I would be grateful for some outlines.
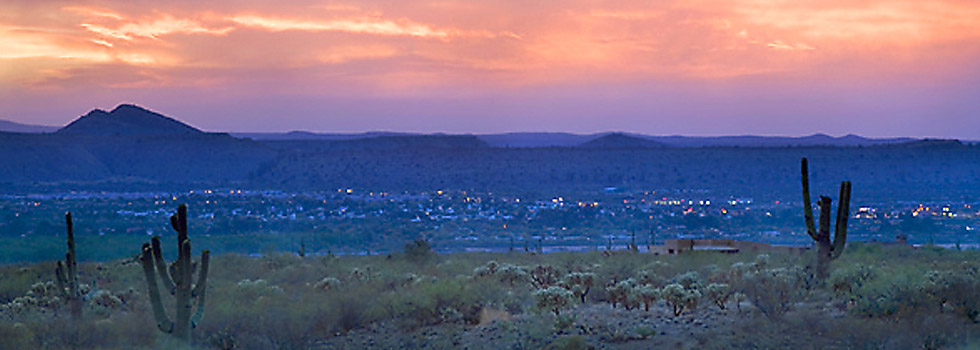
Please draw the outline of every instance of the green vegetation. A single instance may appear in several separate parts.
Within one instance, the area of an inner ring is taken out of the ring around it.
[[[695,253],[678,256],[656,256],[639,253],[495,253],[425,254],[424,260],[409,254],[362,256],[300,256],[274,253],[260,258],[229,254],[212,257],[206,314],[190,337],[195,347],[204,349],[255,348],[279,349],[428,347],[433,348],[556,348],[615,347],[635,343],[635,347],[734,348],[836,347],[841,348],[968,348],[980,338],[977,321],[980,286],[980,252],[851,243],[823,287],[799,255]],[[140,291],[144,273],[131,259],[112,262],[79,264],[78,279],[93,282],[79,287],[85,298],[86,318],[74,322],[43,265],[0,266],[0,331],[4,348],[84,348],[88,349],[171,348],[170,337],[154,331],[153,310],[158,307]]]

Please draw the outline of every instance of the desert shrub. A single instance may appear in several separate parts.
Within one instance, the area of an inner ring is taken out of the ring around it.
[[[644,306],[644,311],[649,311],[651,305],[657,301],[661,296],[661,289],[649,284],[644,284],[637,286],[633,289],[633,294],[637,296]]]
[[[853,264],[833,270],[829,280],[829,284],[833,293],[839,297],[850,298],[853,296],[855,291],[859,289],[878,275],[878,270],[872,266],[861,264]]]
[[[443,278],[419,283],[402,291],[386,294],[378,304],[386,311],[384,317],[390,317],[396,319],[406,328],[412,328],[429,325],[435,325],[447,322],[456,323],[478,323],[480,310],[489,303],[485,298],[488,292],[502,295],[499,288],[486,288],[487,284],[475,284],[464,278]],[[478,285],[486,291],[478,291]]]
[[[704,288],[704,297],[716,305],[717,305],[720,310],[725,310],[725,305],[731,296],[733,292],[728,284],[720,283],[712,283]]]
[[[22,323],[14,323],[4,322],[0,324],[0,337],[5,348],[16,349],[30,349],[38,347],[34,332],[29,327]]]
[[[530,281],[530,276],[526,270],[522,267],[506,263],[500,264],[495,261],[491,260],[486,265],[478,267],[474,269],[474,276],[480,278],[494,278],[511,286],[516,284]]]
[[[636,280],[639,285],[650,285],[656,287],[662,287],[665,283],[665,279],[658,273],[651,270],[645,269],[641,269],[636,274]]]
[[[492,276],[498,271],[499,263],[494,260],[491,260],[484,265],[479,267],[475,268],[473,272],[475,277],[487,277]]]
[[[620,281],[606,287],[606,293],[607,301],[612,304],[614,309],[618,303],[622,303],[626,308],[626,301],[636,283],[636,282],[633,278]]]
[[[964,263],[952,269],[944,271],[928,271],[925,276],[924,291],[938,303],[941,309],[949,309],[975,323],[980,322],[980,267],[972,263]]]
[[[573,293],[566,289],[555,286],[544,289],[540,289],[534,292],[533,295],[536,303],[536,307],[542,310],[547,310],[553,312],[556,316],[560,314],[560,310],[568,306],[573,298]]]
[[[702,296],[701,292],[696,289],[688,289],[679,283],[672,283],[665,286],[662,290],[661,294],[664,300],[671,308],[674,316],[679,316],[686,310],[695,310]]]
[[[563,287],[571,291],[576,298],[580,300],[580,302],[585,303],[585,299],[594,284],[595,276],[593,273],[583,272],[571,272],[564,277],[562,283]]]
[[[436,255],[432,250],[431,244],[425,240],[419,239],[406,243],[403,248],[406,259],[413,262],[419,263],[428,261]]]
[[[586,338],[580,335],[574,335],[557,338],[546,347],[543,349],[550,350],[582,350],[595,349],[587,342]]]
[[[224,344],[234,344],[242,348],[299,349],[308,348],[315,339],[325,337],[340,330],[339,312],[345,304],[358,308],[357,312],[362,314],[365,304],[360,304],[355,300],[345,300],[341,293],[318,293],[314,290],[306,289],[309,293],[303,293],[303,289],[292,290],[288,293],[280,286],[263,279],[245,279],[234,283],[217,283],[209,289],[208,310],[196,334],[201,337],[200,341],[205,342],[219,341]],[[218,338],[208,338],[217,334],[222,336]]]
[[[746,295],[749,301],[754,305],[765,315],[771,319],[777,319],[790,310],[794,303],[802,301],[806,294],[805,274],[801,268],[796,267],[778,268],[767,269],[761,268],[757,271],[748,272],[742,277],[737,289]]]
[[[324,291],[328,291],[335,290],[341,287],[342,283],[339,279],[332,277],[325,277],[314,285],[314,288]]]
[[[530,271],[529,276],[532,285],[537,289],[545,289],[558,284],[561,277],[560,272],[556,270],[553,266],[547,265],[537,265]]]
[[[701,289],[701,284],[698,272],[690,271],[685,273],[684,273],[677,276],[673,279],[673,283],[677,283],[681,285],[686,289]]]

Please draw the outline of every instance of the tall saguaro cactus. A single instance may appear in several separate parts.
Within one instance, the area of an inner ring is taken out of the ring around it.
[[[55,273],[57,282],[58,290],[62,293],[62,297],[67,300],[69,305],[71,316],[76,319],[81,317],[82,311],[82,297],[78,281],[77,274],[76,251],[73,230],[72,214],[68,211],[65,215],[67,236],[67,249],[65,262],[58,261]]]
[[[187,207],[183,204],[178,207],[177,213],[170,218],[171,224],[177,234],[178,259],[168,267],[162,255],[159,236],[152,237],[150,244],[144,243],[142,247],[141,261],[147,283],[154,316],[158,327],[162,332],[170,334],[176,338],[185,341],[190,341],[190,330],[198,324],[203,316],[206,297],[206,286],[209,263],[209,251],[205,250],[201,253],[199,272],[197,283],[193,284],[193,275],[195,267],[191,258],[191,244],[188,238],[187,221]],[[157,281],[157,274],[163,287],[176,298],[176,313],[175,320],[171,321],[164,309]],[[192,313],[196,300],[196,312]]]
[[[817,244],[817,277],[822,280],[827,278],[829,274],[829,263],[840,256],[845,248],[851,191],[851,181],[843,181],[840,186],[839,201],[833,240],[830,237],[830,228],[832,199],[821,195],[818,204],[820,209],[819,228],[814,224],[814,218],[809,189],[808,162],[804,157],[801,162],[801,172],[804,214],[808,234]]]

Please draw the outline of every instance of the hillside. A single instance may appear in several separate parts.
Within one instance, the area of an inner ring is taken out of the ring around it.
[[[0,132],[25,133],[48,133],[57,131],[60,128],[50,126],[38,125],[24,124],[11,121],[5,120],[0,119]]]
[[[108,112],[100,109],[96,109],[79,118],[57,131],[58,134],[73,135],[102,136],[125,136],[198,135],[204,132],[176,120],[134,105],[123,104]]]
[[[636,149],[663,148],[667,147],[665,144],[658,142],[638,137],[629,136],[621,133],[612,133],[589,141],[578,146],[578,147],[586,149]]]
[[[908,199],[953,198],[980,194],[980,149],[961,145],[924,143],[854,148],[834,147],[750,148],[721,147],[715,148],[604,149],[562,148],[403,150],[313,150],[297,151],[282,155],[256,175],[255,182],[271,187],[297,189],[350,187],[381,190],[471,189],[489,191],[533,192],[559,194],[580,191],[597,191],[609,186],[637,190],[674,190],[703,191],[722,196],[754,196],[758,198],[797,198],[799,190],[799,158],[810,157],[814,192],[835,193],[838,182],[845,179],[854,181],[855,199]]]
[[[258,167],[274,158],[275,153],[263,145],[253,141],[234,138],[225,134],[205,133],[173,119],[132,105],[122,105],[110,112],[95,110],[79,118],[55,133],[43,134],[0,133],[0,183],[23,183],[84,182],[119,180],[164,183],[245,181]]]
[[[810,157],[816,193],[834,193],[837,182],[847,178],[855,183],[855,199],[924,199],[980,195],[980,148],[953,140],[887,141],[848,136],[839,139],[822,135],[777,140],[784,144],[793,140],[812,144],[850,142],[857,147],[799,146],[742,146],[676,147],[678,140],[725,141],[721,138],[673,138],[675,144],[636,134],[608,133],[583,142],[576,147],[495,147],[480,135],[415,135],[379,133],[339,138],[272,140],[242,139],[219,133],[206,133],[173,119],[133,105],[122,105],[109,112],[94,110],[53,134],[0,133],[0,182],[9,188],[39,184],[97,184],[109,181],[141,182],[188,187],[189,183],[307,191],[353,187],[382,190],[471,189],[489,191],[556,193],[600,190],[606,186],[634,190],[700,191],[722,196],[755,196],[759,198],[797,198],[799,158]],[[571,141],[570,134],[545,134],[545,139]],[[740,137],[744,145],[775,138]]]

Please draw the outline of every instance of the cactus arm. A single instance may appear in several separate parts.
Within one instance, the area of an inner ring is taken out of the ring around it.
[[[156,265],[156,269],[165,288],[173,296],[176,292],[176,287],[171,275],[168,271],[167,265],[162,255],[160,240],[160,236],[154,236],[151,240],[151,248],[153,257]]]
[[[201,252],[200,269],[198,280],[191,296],[197,299],[197,308],[195,313],[191,319],[191,327],[194,328],[198,325],[203,317],[206,300],[206,292],[207,278],[209,267],[209,251],[207,250]]]
[[[832,201],[829,197],[821,196],[820,198],[819,205],[820,209],[819,226],[816,239],[820,244],[830,244],[830,226],[832,205]]]
[[[76,247],[74,238],[72,217],[70,212],[66,212],[65,217],[66,225],[67,247],[66,258],[63,266],[60,262],[56,268],[56,278],[61,291],[68,301],[71,316],[75,319],[81,318],[82,312],[82,303],[77,274]]]
[[[177,263],[177,279],[176,308],[175,331],[174,336],[180,339],[189,340],[190,320],[193,306],[192,299],[192,274],[190,254],[191,244],[185,239],[180,247],[180,251]]]
[[[835,227],[835,234],[833,242],[831,259],[835,259],[841,255],[844,249],[846,243],[847,225],[849,214],[849,208],[851,192],[851,185],[850,181],[845,181],[841,183],[837,216]]]
[[[142,251],[140,258],[144,272],[149,294],[154,317],[157,323],[157,327],[164,333],[172,333],[174,329],[174,324],[167,316],[164,310],[161,299],[154,272],[154,267],[151,247],[147,244],[143,244]]]
[[[76,251],[76,247],[73,232],[73,225],[71,213],[67,212],[65,215],[66,221],[66,230],[68,251],[66,255],[67,274],[66,278],[70,294],[74,297],[78,297],[77,267],[76,258],[77,258]]]
[[[170,217],[171,224],[174,229],[178,234],[178,244],[181,244],[188,239],[187,225],[187,221],[186,217],[187,213],[187,209],[186,205],[182,204],[178,208],[178,212]]]
[[[66,300],[69,296],[66,287],[67,283],[65,275],[65,269],[63,263],[59,260],[57,263],[55,272],[58,291],[59,291]]]
[[[817,240],[817,233],[814,222],[814,218],[812,205],[809,188],[808,163],[807,158],[802,158],[801,163],[801,176],[803,200],[804,211],[804,215],[807,231],[812,239]]]

